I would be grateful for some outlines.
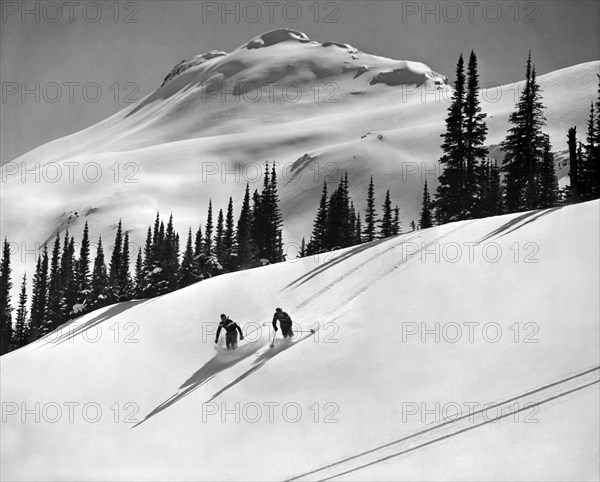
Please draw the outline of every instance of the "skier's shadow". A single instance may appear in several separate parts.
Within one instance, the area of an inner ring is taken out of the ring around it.
[[[210,381],[219,373],[235,365],[241,361],[256,353],[258,348],[255,343],[250,343],[239,348],[228,357],[229,353],[218,354],[197,371],[184,383],[179,387],[178,392],[160,404],[139,422],[131,427],[134,428],[176,403],[197,389]],[[272,349],[266,350],[253,362],[252,367],[230,383],[216,392],[208,401],[211,401],[243,380],[261,368],[272,358],[291,347],[295,343],[289,343],[281,341]]]
[[[228,352],[219,353],[198,370],[180,386],[177,392],[159,405],[147,415],[144,419],[133,426],[134,428],[172,405],[188,395],[211,380],[219,373],[231,367],[255,353],[258,347],[255,343],[249,343],[230,353]]]
[[[251,368],[246,371],[232,382],[216,392],[209,400],[210,402],[223,393],[239,383],[252,374],[264,366],[268,361],[295,344],[293,343],[289,343],[282,340],[277,343],[274,348],[263,352],[253,363]]]

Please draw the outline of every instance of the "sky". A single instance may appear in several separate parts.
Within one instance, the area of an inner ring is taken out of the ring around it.
[[[523,79],[527,54],[531,49],[538,75],[581,63],[600,59],[600,2],[596,0],[492,1],[294,1],[259,1],[227,2],[186,0],[97,1],[20,1],[0,0],[0,77],[2,92],[0,115],[0,162],[4,164],[40,145],[90,126],[121,110],[159,87],[163,79],[181,59],[212,50],[230,51],[261,33],[284,27],[305,32],[312,40],[348,43],[365,52],[390,58],[423,62],[452,81],[458,56],[475,50],[479,59],[481,84],[506,84]]]

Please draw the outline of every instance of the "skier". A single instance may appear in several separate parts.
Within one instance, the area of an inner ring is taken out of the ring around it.
[[[277,320],[279,322],[284,339],[288,339],[294,336],[292,329],[292,321],[289,315],[280,308],[278,307],[275,312],[273,318],[272,324],[275,332],[279,331],[278,330],[277,325]]]
[[[225,339],[226,341],[226,349],[237,349],[237,336],[239,331],[240,339],[243,340],[244,338],[241,329],[237,323],[236,323],[224,314],[220,314],[221,320],[216,334],[215,343],[216,345],[218,342],[221,329],[225,329],[226,333]]]

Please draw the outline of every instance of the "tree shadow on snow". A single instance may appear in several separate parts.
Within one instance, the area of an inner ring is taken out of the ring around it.
[[[512,219],[504,224],[481,239],[478,243],[484,242],[496,236],[502,237],[525,226],[526,225],[536,221],[540,218],[557,210],[562,208],[564,206],[559,206],[539,211],[533,211],[525,213]]]
[[[338,256],[333,257],[301,276],[284,287],[281,291],[284,291],[295,286],[300,286],[329,269],[349,259],[350,258],[376,246],[383,243],[388,242],[399,237],[416,234],[414,232],[410,232],[391,237],[375,240],[367,243],[361,244],[349,249],[342,254]],[[322,253],[313,256],[321,256],[326,259],[329,253]]]
[[[113,317],[122,313],[140,304],[149,302],[147,300],[131,300],[114,304],[96,316],[81,324],[78,321],[81,317],[72,320],[62,325],[51,333],[39,340],[42,344],[39,348],[46,345],[52,345],[56,346],[68,340],[72,340],[77,336]],[[57,331],[66,329],[66,331],[57,336]]]

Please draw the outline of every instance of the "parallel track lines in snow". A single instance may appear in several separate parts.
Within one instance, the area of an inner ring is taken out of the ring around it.
[[[325,293],[369,263],[408,242],[413,236],[406,237],[402,236],[397,242],[393,243],[388,247],[378,252],[364,261],[360,263],[340,276],[299,304],[295,308],[296,312],[320,297]],[[381,276],[365,285],[346,301],[342,304],[345,304],[367,289],[401,265],[404,264],[421,252],[424,247],[428,247],[438,242],[458,230],[466,226],[466,224],[462,223],[459,226],[441,235],[429,242],[425,243],[415,251],[406,256],[400,263],[396,263],[392,268],[385,271]],[[329,312],[335,312],[335,309]]]
[[[334,308],[331,312],[334,312],[346,305],[355,298],[372,287],[377,283],[400,267],[406,265],[418,255],[421,255],[422,251],[434,245],[458,230],[464,228],[467,224],[462,224],[457,227],[439,236],[431,241],[424,243],[415,251],[405,256],[399,261],[384,271],[378,276],[351,293],[345,300]]]
[[[378,252],[337,278],[314,294],[296,306],[294,311],[297,311],[321,296],[345,279],[350,276],[361,268],[377,258],[405,243],[408,240],[402,236],[401,240],[392,244],[390,247]]]
[[[599,383],[600,379],[600,366],[593,368],[527,392],[486,408],[434,426],[372,449],[360,453],[287,480],[320,481],[330,480],[362,469],[367,467],[413,451],[482,426],[517,414]],[[495,412],[493,416],[488,416],[491,410]]]

